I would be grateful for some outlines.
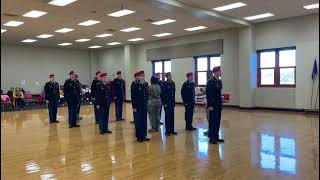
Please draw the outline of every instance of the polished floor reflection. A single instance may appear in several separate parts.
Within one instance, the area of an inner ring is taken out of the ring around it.
[[[298,113],[263,111],[249,111],[227,108],[223,111],[220,135],[225,139],[225,143],[216,145],[208,144],[208,138],[202,134],[208,129],[204,111],[197,107],[194,119],[194,125],[198,127],[198,131],[190,132],[184,131],[184,110],[182,106],[177,106],[175,115],[176,120],[175,124],[178,135],[168,137],[164,136],[164,127],[161,127],[161,133],[148,134],[152,141],[144,143],[135,143],[134,126],[129,123],[132,119],[131,105],[127,103],[124,107],[126,122],[110,122],[110,126],[113,134],[100,136],[98,127],[94,122],[92,106],[83,106],[80,113],[83,118],[80,122],[81,127],[69,129],[66,121],[67,115],[67,108],[59,108],[58,115],[59,124],[48,124],[47,109],[13,112],[1,112],[1,177],[7,180],[24,179],[35,179],[48,180],[59,179],[66,180],[77,179],[105,179],[116,180],[121,179],[154,180],[164,179],[191,180],[201,179],[205,180],[220,179],[232,180],[236,179],[251,180],[270,179],[281,180],[291,179],[312,180],[319,179],[319,119],[315,116],[308,116]],[[110,118],[114,121],[114,107],[112,107]]]

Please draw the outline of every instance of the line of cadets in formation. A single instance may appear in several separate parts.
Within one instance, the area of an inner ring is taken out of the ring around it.
[[[131,97],[136,136],[138,142],[149,141],[147,137],[147,124],[148,102],[148,84],[145,80],[145,76],[144,71],[139,71],[134,74],[135,79],[131,85]],[[112,133],[109,129],[109,111],[112,100],[112,91],[110,81],[105,72],[97,71],[91,87],[91,94],[94,106],[95,122],[99,124],[100,134]],[[212,69],[213,76],[207,81],[206,92],[209,128],[208,135],[210,139],[209,143],[216,144],[219,142],[224,142],[224,140],[219,138],[219,131],[221,118],[222,102],[221,93],[222,87],[222,83],[220,79],[221,74],[220,65]],[[160,81],[160,74],[155,74],[156,82],[161,88],[161,104],[164,108],[165,112],[165,136],[177,135],[174,128],[175,91],[175,83],[172,79],[171,73],[166,73],[166,81]],[[69,128],[78,127],[77,120],[79,120],[80,96],[81,85],[74,70],[69,71],[70,78],[65,81],[64,86],[64,97],[68,106]],[[192,131],[197,129],[192,126],[195,101],[195,85],[193,81],[193,72],[186,73],[187,80],[183,85],[181,91],[182,100],[185,107],[185,114],[186,130]],[[45,96],[49,111],[49,123],[57,123],[57,110],[59,98],[59,85],[55,80],[55,74],[49,74],[50,81],[45,84]],[[117,71],[117,76],[114,80],[114,92],[116,121],[124,120],[122,117],[122,109],[124,98],[125,83],[121,76],[121,71]],[[161,116],[161,109],[158,114]]]

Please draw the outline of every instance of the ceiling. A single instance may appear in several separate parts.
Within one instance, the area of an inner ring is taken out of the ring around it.
[[[1,28],[8,30],[1,34],[1,42],[7,44],[47,47],[55,47],[77,49],[88,49],[89,46],[98,45],[104,48],[114,47],[105,44],[116,41],[125,44],[129,44],[128,39],[137,38],[143,38],[145,39],[134,43],[146,42],[198,33],[202,32],[235,27],[245,26],[250,23],[254,23],[310,14],[318,13],[318,9],[312,10],[306,10],[302,6],[316,3],[315,0],[240,0],[137,0],[79,0],[73,3],[63,7],[48,5],[49,0],[1,0]],[[237,2],[240,1],[247,4],[247,6],[222,12],[215,12],[212,8]],[[242,19],[245,17],[267,12],[273,13],[276,16],[249,22]],[[122,5],[124,9],[136,11],[135,13],[125,16],[117,18],[107,15],[110,13],[120,10]],[[38,18],[29,18],[21,16],[32,10],[38,10],[47,12],[49,13]],[[159,26],[151,24],[147,19],[157,21],[165,19],[175,19],[177,22]],[[25,22],[21,26],[15,27],[6,27],[3,24],[11,20],[16,20]],[[102,23],[87,27],[78,25],[78,23],[89,20],[97,20]],[[188,32],[183,29],[201,25],[209,28],[198,31]],[[133,26],[141,28],[141,30],[130,32],[121,32],[119,30]],[[64,34],[55,32],[54,31],[61,28],[71,28],[76,30]],[[161,33],[172,33],[173,35],[160,38],[151,35]],[[45,39],[40,39],[35,37],[42,34],[51,34],[55,36]],[[95,37],[97,34],[110,33],[114,36],[102,38]],[[38,41],[28,44],[20,42],[25,39],[37,39]],[[73,43],[72,45],[63,47],[56,45],[65,42]],[[75,42],[75,40],[84,38],[92,39],[87,42]],[[17,15],[15,16],[9,16],[5,14]]]

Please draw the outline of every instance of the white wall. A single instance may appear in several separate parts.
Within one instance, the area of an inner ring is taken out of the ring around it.
[[[296,46],[296,88],[287,88],[283,89],[275,88],[257,88],[255,95],[255,105],[259,106],[297,108],[307,109],[310,105],[311,89],[312,85],[311,74],[313,64],[315,57],[319,57],[319,14],[312,15],[294,18],[271,22],[262,23],[255,26],[255,48],[258,49],[274,48]],[[268,101],[264,101],[267,97],[270,99]]]
[[[124,69],[125,62],[124,47],[121,47],[117,48],[113,48],[104,50],[96,51],[98,60],[98,68],[103,71],[107,72],[109,77],[112,79],[116,76],[116,72],[120,69]]]
[[[87,84],[91,83],[90,78],[90,64],[88,51],[72,50],[49,48],[44,48],[28,47],[5,45],[1,44],[1,88],[6,92],[11,87],[21,86],[21,81],[25,79],[25,84],[23,87],[28,91],[35,93],[40,93],[42,90],[44,85],[48,80],[49,73],[56,73],[56,79],[59,84],[63,84],[68,75],[67,74],[69,69],[73,68],[78,72],[80,79],[83,84]]]

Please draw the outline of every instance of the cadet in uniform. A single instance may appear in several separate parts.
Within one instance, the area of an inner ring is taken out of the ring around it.
[[[222,100],[221,96],[222,84],[221,80],[219,78],[221,75],[220,65],[216,67],[214,67],[212,71],[214,75],[207,83],[206,90],[207,106],[209,113],[209,131],[208,136],[210,139],[210,143],[213,144],[217,144],[217,142],[224,142],[224,140],[223,139],[219,139],[219,133],[221,117],[222,105]]]
[[[79,103],[77,107],[77,115],[76,118],[77,116],[77,121],[81,120],[83,118],[78,114],[80,114],[81,100],[81,92],[82,84],[80,83],[78,74],[75,74],[75,78],[76,82],[77,85],[80,90],[80,94],[79,95],[80,99]]]
[[[194,73],[190,72],[186,74],[187,80],[183,85],[181,90],[181,94],[182,98],[185,108],[185,118],[186,124],[185,128],[189,131],[195,130],[197,129],[192,126],[193,117],[195,102],[195,85],[193,81],[193,74]]]
[[[99,83],[101,80],[100,76],[101,72],[99,69],[95,74],[95,77],[93,81],[92,80],[91,89],[91,95],[94,107],[95,121],[96,125],[97,124],[99,123],[98,119],[97,115],[98,116],[97,114],[95,102],[95,91],[97,83]]]
[[[133,110],[136,114],[135,123],[136,137],[138,142],[148,141],[150,140],[147,136],[147,114],[148,108],[147,110],[148,100],[148,83],[143,79],[145,78],[144,71],[140,71],[135,75],[139,78],[139,82],[133,83],[133,87],[131,89],[131,93]]]
[[[133,95],[132,97],[133,94],[132,91],[133,93],[133,88],[135,87],[138,82],[139,84],[139,80],[137,74],[138,73],[134,73],[134,77],[135,79],[131,84],[131,88],[130,86],[131,92],[131,99],[133,99]],[[136,115],[137,113],[133,111],[133,121],[130,121],[130,123],[134,123],[136,118]],[[132,106],[133,108],[133,104],[132,102]]]
[[[108,129],[109,117],[109,112],[110,106],[112,99],[112,93],[110,84],[110,80],[107,77],[107,73],[101,73],[100,76],[102,79],[102,81],[101,81],[96,84],[95,95],[96,101],[95,105],[96,105],[97,112],[99,123],[100,134],[111,133],[113,133]]]
[[[155,73],[154,77],[157,78],[158,82],[157,80],[157,83],[160,87],[161,90],[163,83],[163,81],[161,79],[161,74],[159,73]],[[160,112],[160,125],[164,124],[163,123],[161,120],[162,109],[162,105],[161,103]],[[162,94],[162,92],[160,95],[161,98]]]
[[[115,105],[115,109],[116,121],[120,121],[125,120],[122,117],[122,110],[124,98],[125,92],[124,94],[125,86],[125,81],[122,79],[121,74],[122,74],[121,71],[117,71],[117,76],[114,80],[113,82],[114,86],[114,91]]]
[[[67,79],[64,84],[64,96],[66,103],[67,101],[68,108],[69,124],[69,128],[78,127],[81,125],[77,125],[77,110],[80,99],[80,90],[75,78],[75,74],[74,70],[69,71],[70,79]]]
[[[49,123],[57,123],[60,121],[57,121],[57,110],[60,97],[59,86],[60,85],[56,82],[55,81],[55,75],[53,74],[51,74],[49,75],[50,81],[45,84],[44,88],[45,92],[45,97],[47,105],[48,103],[49,119]]]
[[[170,136],[171,134],[175,135],[177,134],[174,130],[174,116],[175,98],[175,91],[176,91],[175,87],[175,83],[176,82],[172,81],[172,76],[170,72],[169,72],[165,74],[167,81],[164,82],[161,91],[162,89],[162,98],[161,100],[165,110],[165,125],[166,131],[165,135]]]

